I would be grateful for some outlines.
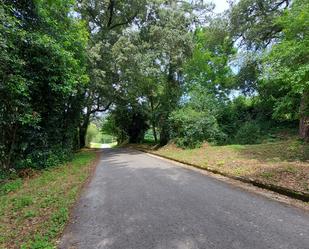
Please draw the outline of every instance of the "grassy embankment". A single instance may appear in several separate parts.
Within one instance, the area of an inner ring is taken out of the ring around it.
[[[216,146],[205,144],[202,147],[194,149],[181,149],[172,144],[167,145],[158,149],[154,149],[151,145],[141,145],[140,148],[150,150],[154,153],[176,159],[183,162],[197,165],[201,167],[213,169],[226,174],[248,178],[265,183],[283,187],[296,191],[309,192],[309,145],[303,143],[295,138],[291,138],[272,142],[267,142],[254,145],[238,145]]]
[[[64,227],[69,218],[69,211],[76,200],[83,185],[91,173],[95,165],[96,153],[93,151],[85,151],[76,154],[71,162],[35,173],[31,178],[21,178],[14,180],[0,186],[0,249],[20,248],[25,249],[49,249],[56,248],[56,242]]]

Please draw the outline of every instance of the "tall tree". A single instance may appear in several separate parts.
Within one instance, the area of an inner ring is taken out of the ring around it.
[[[195,46],[192,58],[188,62],[185,67],[185,72],[186,74],[185,79],[186,85],[189,91],[192,86],[193,89],[196,85],[204,87],[205,91],[214,95],[220,98],[226,98],[230,90],[233,86],[233,77],[231,68],[229,64],[236,52],[236,50],[233,45],[233,41],[229,35],[227,19],[220,17],[212,20],[207,27],[202,28],[195,31]]]
[[[230,28],[232,35],[240,44],[245,46],[250,49],[262,49],[266,47],[271,44],[274,40],[278,39],[283,28],[281,24],[275,21],[282,13],[289,7],[291,2],[290,0],[240,0],[233,4],[230,13]]]
[[[90,78],[90,83],[87,87],[84,93],[84,109],[82,113],[82,118],[79,129],[79,133],[80,147],[84,147],[87,128],[91,117],[99,112],[108,110],[116,98],[114,86],[119,80],[119,76],[115,68],[115,62],[112,53],[112,48],[122,35],[126,29],[137,23],[141,22],[146,12],[146,0],[123,1],[109,0],[96,0],[92,1],[84,0],[79,0],[78,10],[81,15],[83,20],[87,23],[90,34],[90,40],[88,44],[88,74]]]
[[[160,136],[160,143],[165,144],[169,139],[169,115],[177,106],[182,93],[183,83],[183,64],[192,54],[193,45],[192,34],[193,36],[192,28],[196,18],[195,11],[206,6],[190,4],[184,2],[180,3],[176,1],[164,2],[159,1],[148,5],[148,12],[143,22],[138,24],[136,28],[128,31],[115,45],[113,49],[117,63],[116,71],[119,72],[120,81],[118,86],[118,92],[127,93],[126,96],[132,96],[131,100],[135,103],[137,99],[146,106],[150,124],[154,134],[155,140],[157,140],[157,130],[159,130]]]
[[[265,87],[272,84],[275,88],[277,93],[282,92],[282,95],[272,96],[276,99],[274,115],[292,119],[299,116],[299,136],[309,142],[309,54],[309,3],[305,0],[295,0],[292,5],[290,10],[286,11],[277,21],[278,25],[283,27],[280,42],[273,46],[271,51],[265,59],[265,80],[269,83]]]
[[[75,1],[65,1],[47,2],[42,0],[34,1],[6,1],[2,0],[0,5],[1,19],[0,27],[1,35],[1,46],[3,50],[0,91],[1,101],[0,115],[1,123],[1,162],[3,167],[35,165],[44,166],[51,155],[56,149],[63,157],[72,151],[81,108],[78,93],[87,82],[88,78],[85,73],[85,48],[87,41],[87,32],[82,22],[73,15]]]

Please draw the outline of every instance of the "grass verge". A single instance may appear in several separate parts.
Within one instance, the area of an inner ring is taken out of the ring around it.
[[[0,249],[13,249],[17,248],[26,249],[52,249],[56,248],[56,243],[65,225],[69,218],[69,211],[76,200],[84,183],[90,175],[95,165],[96,153],[93,151],[84,151],[76,154],[70,163],[65,164],[45,170],[28,179],[18,179],[0,186]]]
[[[136,146],[139,148],[163,156],[186,163],[196,165],[202,168],[214,170],[223,174],[244,178],[289,189],[293,191],[297,191],[309,193],[309,146],[296,139],[287,139],[289,140],[279,141],[254,145],[241,145],[213,146],[205,143],[201,148],[191,149],[183,149],[176,147],[173,143],[160,148],[156,148],[146,144]]]

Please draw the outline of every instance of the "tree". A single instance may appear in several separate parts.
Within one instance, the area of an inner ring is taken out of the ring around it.
[[[117,84],[117,90],[118,96],[124,96],[121,101],[126,98],[133,106],[137,102],[147,108],[144,112],[148,114],[148,119],[156,140],[158,139],[157,130],[160,132],[160,144],[166,144],[169,139],[169,117],[172,111],[178,106],[180,98],[183,92],[183,63],[191,56],[193,45],[192,34],[191,29],[196,17],[195,11],[200,8],[205,8],[205,6],[197,5],[174,1],[168,2],[155,1],[148,5],[148,13],[144,21],[138,24],[138,28],[128,31],[115,45],[113,49],[116,63],[116,69],[119,73],[119,84]]]
[[[217,98],[210,92],[206,92],[205,87],[196,84],[189,92],[189,101],[185,102],[181,107],[172,112],[170,119],[172,131],[172,136],[178,146],[185,148],[187,147],[192,148],[199,146],[204,142],[221,143],[225,140],[226,135],[222,132],[218,122],[219,109],[221,108],[221,105]]]
[[[234,82],[234,86],[237,90],[241,91],[242,94],[246,96],[251,96],[257,93],[258,91],[260,75],[262,72],[261,60],[260,56],[255,54],[255,53],[248,51],[244,52],[237,55],[238,59],[237,64],[238,68],[238,72],[236,73]]]
[[[185,82],[189,90],[196,85],[203,86],[207,92],[210,92],[219,98],[226,98],[229,91],[233,86],[233,81],[232,72],[229,64],[231,60],[236,52],[235,50],[227,28],[227,22],[225,19],[217,18],[212,20],[208,27],[196,30],[195,35],[195,46],[192,58],[188,62],[185,67]]]
[[[9,5],[5,2],[1,2],[0,7],[0,79],[1,77],[0,86],[0,128],[1,132],[0,141],[0,166],[2,169],[6,169],[10,167],[15,154],[16,147],[19,142],[17,133],[22,125],[35,126],[39,120],[32,115],[33,111],[29,102],[29,83],[23,74],[24,62],[20,55],[21,50],[18,46],[19,41],[25,39],[26,32],[21,30],[17,19],[9,11]]]
[[[282,27],[281,23],[276,22],[276,19],[281,16],[285,9],[289,8],[291,1],[289,0],[241,0],[235,4],[233,4],[231,10],[229,11],[230,19],[230,30],[232,35],[239,44],[244,46],[250,49],[262,49],[266,47],[279,38],[283,27]]]
[[[72,152],[82,106],[79,97],[79,93],[88,80],[85,70],[85,48],[87,41],[87,32],[80,20],[72,15],[75,1],[45,2],[46,1],[2,1],[0,6],[1,18],[0,28],[1,34],[1,40],[0,45],[3,49],[0,92],[1,100],[0,117],[2,137],[1,142],[1,168],[33,166],[43,167],[52,153],[58,151],[60,157],[64,158]]]
[[[78,10],[82,18],[87,24],[90,35],[90,39],[88,45],[88,73],[90,80],[90,84],[88,84],[83,96],[84,102],[84,109],[82,113],[82,118],[79,129],[79,135],[80,147],[84,147],[86,133],[91,117],[95,115],[99,112],[103,112],[108,110],[119,96],[115,96],[115,90],[114,86],[119,82],[119,76],[115,68],[115,63],[112,53],[112,49],[115,43],[122,37],[123,31],[130,27],[134,24],[135,25],[143,20],[146,10],[146,0],[123,1],[107,0],[96,0],[92,1],[84,0],[79,0]]]
[[[222,132],[218,122],[219,112],[227,98],[230,90],[233,85],[233,76],[229,63],[235,52],[232,41],[229,36],[226,19],[220,18],[214,18],[207,27],[196,30],[194,38],[195,44],[192,57],[187,62],[185,66],[185,75],[184,79],[186,88],[186,98],[184,99],[182,107],[173,112],[170,119],[172,124],[172,132],[177,144],[183,147],[195,147],[207,140],[209,142],[221,143],[225,138],[225,134]]]
[[[273,82],[278,91],[286,94],[273,97],[276,99],[274,116],[293,118],[293,113],[299,116],[299,133],[300,137],[309,142],[309,54],[309,32],[308,28],[309,24],[309,5],[308,1],[302,0],[295,0],[292,5],[290,10],[286,11],[277,21],[278,25],[283,27],[281,39],[278,43],[273,46],[269,54],[265,59],[265,82]],[[296,107],[298,105],[298,112]]]

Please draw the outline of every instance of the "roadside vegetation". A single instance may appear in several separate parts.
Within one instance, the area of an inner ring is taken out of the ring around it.
[[[157,147],[152,144],[146,144],[134,145],[135,148],[144,150],[186,163],[196,165],[206,169],[215,170],[222,173],[233,176],[238,176],[259,181],[264,183],[287,188],[293,191],[299,191],[309,193],[309,162],[309,146],[305,143],[301,141],[294,136],[280,140],[251,145],[233,145],[217,146],[206,143],[197,148],[189,149],[183,149],[172,143],[162,147]]]
[[[126,34],[116,46],[117,70],[123,72],[119,92],[126,93],[122,98],[118,99],[106,118],[104,128],[106,132],[115,136],[120,144],[127,141],[131,143],[141,143],[151,132],[154,142],[163,146],[172,140],[180,148],[197,148],[206,142],[217,145],[242,144],[259,144],[282,130],[297,134],[300,139],[307,143],[309,134],[308,129],[308,61],[304,58],[308,58],[308,2],[303,0],[292,1],[262,1],[244,0],[233,3],[228,11],[220,15],[209,15],[207,23],[196,25],[192,36],[188,36],[190,25],[182,27],[182,23],[190,23],[194,20],[194,13],[180,5],[171,7],[168,14],[161,9],[158,14],[162,19]],[[125,45],[128,49],[119,49]]]
[[[0,186],[0,248],[11,249],[19,248],[26,249],[51,249],[56,248],[57,240],[62,232],[66,223],[69,219],[70,209],[78,197],[82,187],[94,168],[95,164],[96,153],[92,151],[83,151],[74,155],[71,162],[49,168],[42,171],[28,171],[26,177],[8,181]]]
[[[12,172],[28,169],[43,169],[66,161],[77,150],[93,143],[97,147],[104,139],[115,138],[118,143],[141,143],[147,133],[151,132],[155,142],[163,146],[172,140],[180,148],[197,148],[206,142],[218,145],[261,143],[264,137],[280,129],[292,129],[305,143],[309,138],[308,29],[309,1],[301,0],[290,1],[248,0],[232,1],[228,10],[219,14],[213,13],[214,4],[201,1],[186,1],[136,0],[128,2],[107,0],[12,1],[0,0],[1,59],[0,68],[1,83],[0,92],[0,174],[3,179]]]
[[[163,147],[157,151],[176,157],[191,159],[202,165],[213,167],[232,174],[254,177],[304,191],[308,190],[307,144],[309,136],[309,0],[248,0],[230,1],[230,6],[224,13],[214,14],[214,4],[205,1],[147,0],[118,1],[112,0],[0,0],[0,172],[1,212],[0,243],[9,248],[14,241],[27,248],[49,248],[49,241],[54,239],[67,219],[68,207],[73,203],[80,184],[87,177],[89,154],[74,154],[81,149],[92,146],[98,148],[104,143],[145,143]],[[27,177],[10,180],[16,176]],[[47,215],[41,220],[44,211]]]

